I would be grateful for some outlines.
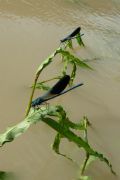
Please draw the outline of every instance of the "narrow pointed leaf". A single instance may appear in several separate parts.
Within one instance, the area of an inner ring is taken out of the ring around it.
[[[73,69],[71,74],[71,78],[70,85],[72,85],[76,75],[76,72],[77,68],[75,63],[71,63],[73,64]]]
[[[91,180],[93,179],[89,176],[79,176],[81,177],[77,180]]]
[[[59,155],[60,155],[68,159],[68,160],[73,161],[71,158],[66,155],[62,153],[60,153],[59,148],[62,137],[61,134],[57,133],[57,135],[55,137],[54,144],[53,142],[52,148],[55,152],[56,153]]]
[[[46,91],[50,89],[51,88],[43,83],[37,83],[35,88],[37,89],[46,90]]]
[[[65,55],[65,57],[68,61],[70,63],[76,63],[76,65],[81,66],[79,67],[86,68],[92,70],[93,70],[89,65],[78,58],[71,54],[69,52],[62,49],[59,49],[58,52],[62,54],[64,57]]]
[[[79,45],[82,46],[80,45],[85,46],[82,39],[80,34],[77,34],[76,39]]]
[[[68,42],[67,46],[71,49],[73,49],[73,47],[72,40],[68,40]]]

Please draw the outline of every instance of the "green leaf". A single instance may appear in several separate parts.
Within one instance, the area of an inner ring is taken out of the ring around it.
[[[62,153],[60,153],[59,148],[62,137],[63,138],[61,134],[57,133],[57,135],[55,137],[54,144],[53,142],[52,148],[57,154],[62,156],[73,162],[73,160],[69,157],[66,155]]]
[[[23,121],[12,127],[8,129],[2,134],[0,134],[0,145],[2,146],[6,143],[12,141],[19,136],[25,132],[31,125],[40,121],[43,121],[59,133],[62,137],[66,138],[70,141],[74,142],[79,148],[83,148],[89,155],[92,155],[100,159],[100,160],[105,162],[110,168],[112,173],[115,174],[115,173],[112,168],[112,166],[107,158],[102,155],[104,154],[98,153],[99,152],[93,150],[89,144],[83,139],[70,130],[68,123],[63,124],[65,123],[63,122],[68,122],[68,120],[65,112],[61,106],[50,106],[49,108],[45,107],[41,107],[41,109],[35,110],[32,107],[28,116]],[[53,119],[53,117],[58,118],[58,123],[57,121]]]
[[[89,176],[79,176],[81,177],[77,180],[91,180],[93,179]]]
[[[86,165],[86,169],[87,169],[89,165],[97,159],[98,158],[94,156],[90,156],[88,160]]]
[[[75,58],[75,61],[76,65],[81,66],[79,67],[88,69],[93,70],[93,68],[86,63],[81,60],[77,58]]]
[[[59,147],[61,138],[62,138],[60,134],[58,132],[55,138],[54,142],[52,146],[53,150],[58,154],[59,154]]]
[[[73,64],[73,69],[71,75],[70,85],[72,85],[76,75],[76,72],[77,68],[75,63],[71,63]]]
[[[44,83],[46,83],[50,81],[54,80],[58,79],[57,80],[61,78],[63,76],[56,76],[58,77],[54,77],[50,79],[40,82],[36,83],[35,89],[36,87],[36,89],[49,90],[51,88],[49,86]],[[32,87],[33,87],[33,86],[32,85]]]
[[[80,33],[78,35],[77,33],[76,39],[79,45],[82,46],[80,45],[85,46],[82,40]]]
[[[85,126],[83,121],[80,121],[80,123],[74,123],[67,118],[66,123],[69,128],[77,130],[85,130]]]
[[[6,172],[2,171],[0,171],[0,180],[5,180]]]
[[[35,88],[38,89],[46,90],[46,91],[50,89],[51,88],[43,83],[39,83],[41,82],[37,83]]]
[[[66,73],[68,65],[68,61],[64,59],[64,56],[63,58],[64,66],[63,67],[62,74],[65,75],[66,75]]]
[[[0,171],[0,180],[16,180],[15,174],[11,172],[8,172]]]
[[[67,125],[67,127],[57,123],[57,122],[50,118],[46,118],[41,120],[44,121],[46,123],[61,134],[62,136],[66,137],[69,141],[73,141],[79,148],[82,147],[83,147],[86,152],[90,155],[92,155],[100,159],[100,160],[105,162],[109,167],[112,173],[115,175],[116,173],[113,171],[112,166],[108,159],[107,158],[102,155],[104,154],[98,153],[99,152],[93,150],[87,142],[83,140],[83,139],[72,132],[68,127]],[[58,113],[59,111],[59,105],[58,107]],[[65,118],[65,114],[63,114],[64,116]],[[65,119],[64,117],[63,119]],[[60,108],[61,110],[61,107]]]
[[[68,40],[67,43],[68,43],[67,46],[71,49],[73,49],[72,40]]]
[[[93,151],[95,152],[90,154],[92,155],[100,159],[100,160],[105,162],[109,167],[112,173],[112,174],[116,175],[115,171],[113,169],[111,164],[107,158],[106,157],[105,158],[103,154],[97,152],[97,151]]]
[[[82,170],[83,168],[84,167],[84,171],[89,167],[92,162],[98,159],[96,156],[91,156],[93,155],[89,156],[88,155],[87,161],[86,163],[86,159],[83,164],[82,164],[80,169]],[[84,166],[84,165],[85,165],[86,166]]]
[[[78,58],[71,54],[69,52],[62,49],[58,49],[60,50],[57,50],[57,52],[62,54],[66,60],[70,63],[76,63],[76,65],[81,66],[79,67],[86,68],[92,70],[94,69],[92,68],[84,62]]]
[[[69,141],[73,141],[78,147],[82,147],[87,151],[90,153],[94,153],[94,151],[90,148],[89,144],[85,142],[82,138],[73,133],[72,131],[65,127],[64,127],[57,122],[52,119],[53,118],[45,117],[47,118],[42,118],[42,121],[46,123],[58,132],[63,136],[67,138]]]

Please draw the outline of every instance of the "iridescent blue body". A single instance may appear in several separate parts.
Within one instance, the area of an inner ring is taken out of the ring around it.
[[[54,98],[64,94],[74,89],[83,85],[83,83],[79,83],[76,85],[67,89],[68,90],[63,91],[69,82],[70,80],[70,76],[66,75],[58,81],[46,94],[40,97],[39,97],[33,101],[32,100],[31,107],[39,106],[38,105],[42,104],[42,103]]]
[[[33,101],[32,100],[31,106],[34,107],[39,105],[44,102],[44,99],[40,97],[38,97],[38,98]]]

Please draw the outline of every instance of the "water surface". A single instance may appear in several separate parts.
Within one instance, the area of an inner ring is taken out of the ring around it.
[[[120,170],[119,166],[120,162],[119,154],[120,150],[119,136],[120,138],[120,115],[119,111],[120,103],[120,94],[119,96],[120,85],[120,2],[116,0],[103,0],[99,1],[95,0],[52,0],[45,1],[41,0],[0,0],[0,84],[1,82],[0,91],[1,96],[0,105],[1,109],[0,114],[0,132],[4,132],[7,126],[11,126],[21,121],[24,117],[25,111],[28,101],[30,93],[29,87],[32,83],[35,72],[38,66],[55,48],[59,46],[59,40],[76,27],[81,26],[84,34],[83,39],[86,45],[85,49],[77,47],[75,49],[76,54],[87,61],[95,70],[91,71],[83,70],[79,69],[78,75],[76,81],[84,81],[84,86],[70,93],[51,102],[52,103],[62,104],[69,113],[72,120],[77,122],[83,115],[87,115],[93,126],[89,131],[89,137],[91,145],[99,151],[104,153],[110,160],[120,179]],[[1,150],[0,157],[1,161],[0,165],[0,169],[9,172],[13,172],[15,179],[20,180],[46,180],[50,179],[55,180],[71,180],[75,179],[78,170],[77,166],[65,159],[55,155],[50,148],[54,138],[55,132],[46,125],[41,123],[30,128],[27,132],[12,143],[6,144]],[[97,161],[90,168],[86,173],[90,175],[96,180],[107,179],[112,180],[116,179],[109,171],[104,163]],[[83,158],[76,146],[65,141],[61,150],[81,163]],[[48,77],[52,77],[60,71],[61,64],[57,61],[47,69],[49,71],[43,73],[42,80]],[[36,97],[41,93],[37,90]]]

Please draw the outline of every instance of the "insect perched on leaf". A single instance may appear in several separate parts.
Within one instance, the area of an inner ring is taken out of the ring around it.
[[[70,76],[68,75],[66,75],[62,77],[49,91],[42,96],[37,98],[38,99],[33,100],[31,104],[31,107],[35,107],[41,105],[42,103],[54,98],[63,94],[64,94],[73,89],[83,85],[83,83],[80,83],[64,91],[63,91],[69,83],[70,81]]]
[[[71,34],[70,34],[66,37],[60,40],[61,42],[62,43],[68,40],[70,40],[74,38],[75,38],[75,37],[79,32],[80,34],[81,27],[76,28]]]

